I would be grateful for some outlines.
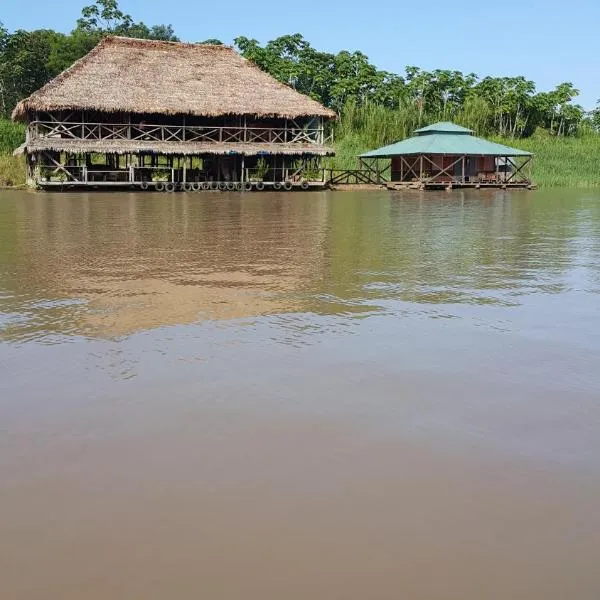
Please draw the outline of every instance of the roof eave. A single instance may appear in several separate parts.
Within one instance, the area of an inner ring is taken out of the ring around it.
[[[180,115],[211,118],[233,116],[253,116],[261,118],[286,119],[293,119],[307,117],[317,117],[329,120],[336,120],[339,116],[334,112],[328,109],[321,111],[274,112],[237,112],[203,111],[183,111],[175,110],[164,110],[158,113],[171,116]],[[84,111],[95,111],[108,114],[120,113],[141,114],[145,113],[143,109],[132,111],[129,106],[109,111],[94,105],[58,104],[49,104],[26,98],[18,103],[13,110],[11,117],[13,121],[27,122],[27,113],[31,111],[44,112],[73,111],[79,110]]]

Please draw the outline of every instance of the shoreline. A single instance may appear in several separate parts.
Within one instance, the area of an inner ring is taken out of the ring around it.
[[[515,146],[534,154],[532,178],[536,186],[541,189],[563,188],[594,189],[600,188],[600,135],[591,135],[569,138],[555,138],[544,132],[528,138],[509,141]],[[356,168],[356,156],[371,147],[366,138],[366,132],[357,131],[344,137],[340,137],[335,145],[336,157],[326,162],[326,167],[343,170]],[[13,156],[9,151],[2,151],[0,155],[0,189],[22,189],[27,186],[25,179],[25,164],[22,156]],[[362,186],[353,185],[342,188],[359,190],[368,189]],[[504,143],[508,141],[500,138],[492,138],[496,141]],[[331,189],[341,189],[339,184]]]

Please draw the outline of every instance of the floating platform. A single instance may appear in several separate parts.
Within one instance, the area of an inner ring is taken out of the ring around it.
[[[521,182],[511,182],[507,183],[499,182],[471,182],[457,183],[429,182],[388,182],[386,185],[387,189],[397,191],[410,189],[415,190],[446,190],[470,188],[471,189],[487,189],[491,188],[502,189],[537,189],[537,186],[531,182],[525,181]]]
[[[103,190],[110,189],[161,192],[171,192],[182,191],[186,192],[233,191],[244,192],[259,191],[306,191],[323,189],[327,187],[327,183],[306,181],[302,182],[191,182],[135,182],[113,181],[99,181],[95,182],[85,181],[39,181],[36,186],[42,189],[57,189],[61,190],[78,189]]]

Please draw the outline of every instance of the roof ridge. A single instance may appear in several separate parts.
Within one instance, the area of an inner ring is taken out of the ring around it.
[[[188,42],[150,39],[146,38],[138,38],[125,36],[111,35],[104,36],[99,43],[118,43],[122,45],[155,46],[180,47],[199,48],[197,47],[220,49],[237,53],[231,45],[225,44],[206,44],[199,42]]]
[[[436,132],[445,133],[468,133],[473,134],[474,130],[468,128],[451,121],[439,121],[434,123],[424,126],[414,131],[415,134]]]

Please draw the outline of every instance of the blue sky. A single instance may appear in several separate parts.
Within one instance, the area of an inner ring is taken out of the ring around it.
[[[264,42],[283,34],[300,32],[316,48],[333,52],[343,49],[363,51],[380,68],[402,74],[405,65],[413,65],[428,69],[455,69],[480,75],[524,75],[536,82],[539,90],[549,89],[564,81],[572,81],[581,92],[578,102],[588,109],[593,108],[600,95],[600,0],[573,0],[566,2],[551,0],[464,0],[453,3],[439,0],[405,3],[400,0],[381,0],[372,4],[357,0],[249,1],[231,0],[224,2],[166,2],[162,0],[119,0],[121,9],[149,25],[159,23],[172,24],[180,38],[191,42],[216,37],[229,44],[239,34]],[[10,30],[48,27],[62,31],[70,31],[84,6],[92,0],[62,0],[56,3],[45,0],[0,0],[0,19]]]

